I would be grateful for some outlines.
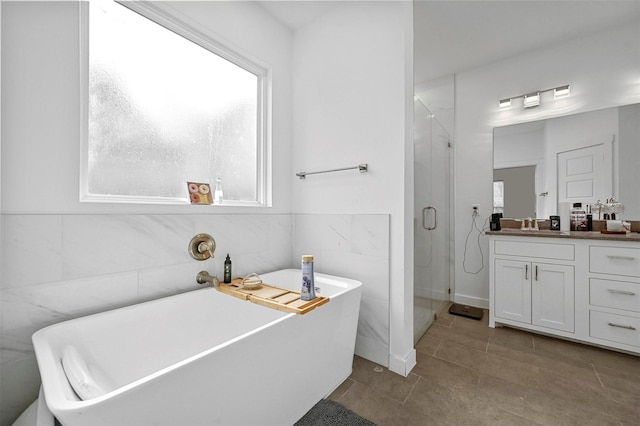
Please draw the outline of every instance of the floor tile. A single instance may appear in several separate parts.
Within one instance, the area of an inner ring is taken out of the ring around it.
[[[354,357],[354,363],[353,372],[350,378],[359,383],[367,385],[374,390],[384,396],[402,402],[405,400],[418,378],[416,374],[410,374],[406,377],[394,373],[385,368],[381,368],[376,364],[360,357]]]
[[[439,313],[434,323],[440,326],[449,327],[451,327],[453,323],[455,320],[455,316],[452,315],[445,311],[446,312]]]
[[[558,374],[572,377],[598,384],[600,381],[596,373],[592,364],[581,360],[571,360],[564,356],[560,356],[556,354],[527,348],[525,349],[515,349],[511,347],[496,343],[490,341],[487,352],[491,354],[539,367],[551,371]]]
[[[506,327],[501,327],[493,329],[495,330],[493,335],[489,337],[489,344],[494,343],[520,350],[533,349],[534,347],[534,342],[533,337],[530,333],[523,331]]]
[[[440,322],[434,323],[416,345],[416,365],[408,377],[403,377],[362,358],[355,356],[352,375],[329,396],[380,426],[466,425],[519,426],[535,425],[554,426],[579,426],[640,425],[640,357],[538,335],[507,327],[490,329],[484,317],[481,321],[450,315],[445,311],[439,314]]]
[[[540,385],[542,379],[540,373],[540,368],[533,365],[488,353],[479,369],[480,373],[497,377],[510,382],[532,387]]]
[[[476,396],[476,392],[475,388],[461,387],[450,386],[446,381],[432,382],[421,378],[409,396],[405,405],[414,411],[420,412],[426,417],[430,419],[430,424],[465,424],[468,419],[468,414],[472,403]]]
[[[442,341],[442,339],[432,334],[426,334],[416,343],[415,347],[416,351],[432,356],[435,352],[437,348]]]
[[[379,426],[394,426],[423,425],[430,424],[422,413],[404,405],[400,402],[382,395],[370,386],[359,383],[355,383],[351,389],[336,401],[365,418],[375,423]]]
[[[593,367],[599,378],[605,388],[616,389],[640,397],[640,388],[639,384],[640,380],[640,366],[637,368],[632,368],[625,371],[618,368],[612,368],[599,365],[594,365]]]
[[[418,354],[417,363],[412,372],[424,379],[429,383],[438,383],[447,384],[452,387],[463,388],[475,388],[478,382],[480,375],[478,371],[444,360],[434,357]]]
[[[481,366],[487,355],[484,351],[477,350],[467,346],[459,344],[455,342],[444,340],[438,347],[433,356],[468,368],[476,369]]]
[[[349,378],[346,380],[341,384],[330,394],[328,398],[333,400],[337,400],[338,399],[342,396],[356,383],[353,379]]]
[[[569,358],[583,361],[597,365],[619,370],[625,372],[635,372],[640,376],[640,357],[580,343],[567,341],[546,336],[533,335],[535,346],[537,350],[553,353]]]
[[[549,394],[545,391],[507,381],[493,376],[483,375],[480,379],[478,387],[478,398],[519,416],[544,425],[591,424],[612,425],[620,424],[617,418],[586,407],[582,404],[578,404],[561,396]]]
[[[426,334],[444,340],[452,341],[478,350],[485,351],[489,340],[488,337],[478,336],[471,332],[461,329],[444,327],[434,324],[429,329]]]

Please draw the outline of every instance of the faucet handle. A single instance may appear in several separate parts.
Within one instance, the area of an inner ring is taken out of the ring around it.
[[[188,247],[189,253],[193,259],[200,260],[200,261],[205,260],[209,258],[213,258],[216,247],[216,243],[214,239],[209,235],[204,233],[200,233],[193,237],[190,242]]]

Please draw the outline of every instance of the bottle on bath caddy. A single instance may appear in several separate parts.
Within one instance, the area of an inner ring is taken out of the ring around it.
[[[302,255],[302,284],[300,298],[302,300],[308,301],[316,298],[315,291],[314,276],[313,263],[314,259],[313,255]]]
[[[226,258],[224,262],[224,268],[223,279],[224,283],[231,283],[232,269],[232,262],[228,253],[227,252]]]

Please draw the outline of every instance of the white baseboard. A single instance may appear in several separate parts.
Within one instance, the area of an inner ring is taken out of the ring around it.
[[[403,359],[397,357],[392,355],[389,356],[389,370],[394,372],[405,377],[409,376],[408,375],[415,366],[417,362],[416,359],[416,353],[415,349],[412,349],[407,356]]]
[[[456,303],[467,305],[471,306],[485,309],[489,309],[489,300],[487,299],[469,296],[457,294],[455,294],[453,300]]]

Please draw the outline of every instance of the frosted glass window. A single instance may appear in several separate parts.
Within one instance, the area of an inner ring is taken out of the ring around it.
[[[240,66],[196,43],[113,1],[91,1],[89,8],[89,54],[86,196],[140,199],[171,202],[189,200],[186,181],[207,182],[213,187],[218,177],[222,178],[225,203],[239,202],[259,204],[263,202],[262,186],[263,177],[262,94],[263,75]]]

